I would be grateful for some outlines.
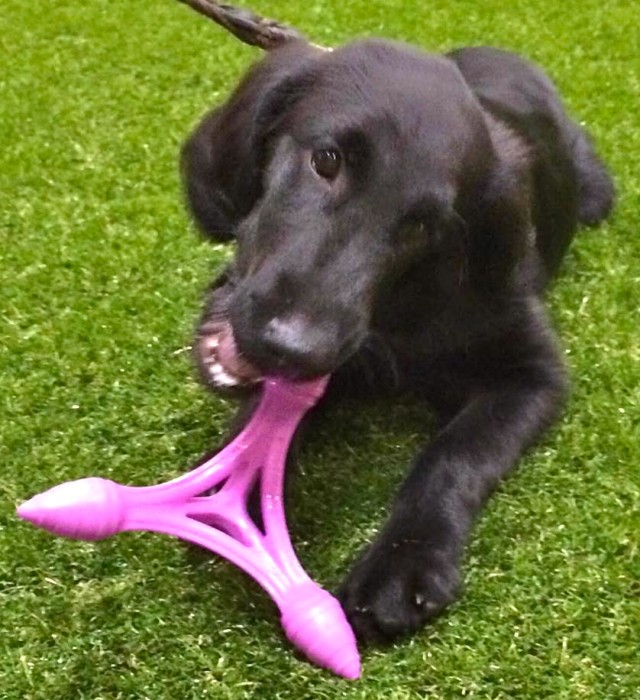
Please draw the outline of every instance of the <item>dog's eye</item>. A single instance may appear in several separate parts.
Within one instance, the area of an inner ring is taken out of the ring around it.
[[[311,164],[316,173],[321,177],[328,180],[333,180],[338,175],[341,164],[341,156],[338,150],[332,149],[318,149],[313,152],[311,158]]]

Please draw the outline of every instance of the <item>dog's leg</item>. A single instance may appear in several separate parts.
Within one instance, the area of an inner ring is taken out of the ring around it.
[[[473,393],[458,412],[437,435],[432,443],[418,456],[408,478],[398,494],[389,518],[378,537],[359,557],[341,589],[340,598],[359,637],[365,641],[384,641],[414,630],[439,613],[456,597],[460,582],[459,566],[462,550],[475,517],[492,491],[525,449],[557,415],[564,393],[564,374],[550,342],[548,348],[537,348],[527,362],[512,366],[511,373],[504,363],[502,375],[496,374],[494,382],[488,382],[485,368],[482,391]]]

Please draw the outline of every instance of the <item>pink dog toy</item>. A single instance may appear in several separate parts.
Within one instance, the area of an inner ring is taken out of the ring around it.
[[[302,417],[324,393],[327,381],[325,377],[317,380],[295,383],[277,379],[265,379],[262,399],[250,423],[226,448],[190,473],[165,483],[146,487],[125,486],[104,478],[92,477],[64,483],[32,498],[17,508],[18,516],[55,534],[78,539],[99,540],[125,530],[149,530],[173,535],[209,549],[231,561],[253,577],[271,596],[280,610],[282,624],[288,639],[315,663],[349,679],[360,676],[360,662],[354,635],[337,600],[308,577],[296,557],[288,534],[282,501],[284,466],[289,444]],[[247,495],[259,479],[264,533],[251,521],[246,508]]]

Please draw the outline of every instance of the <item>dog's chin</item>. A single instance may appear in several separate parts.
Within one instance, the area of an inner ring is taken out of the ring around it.
[[[200,329],[196,346],[197,363],[204,381],[213,388],[220,390],[232,390],[249,388],[259,383],[263,378],[261,371],[243,357],[237,347],[230,324],[225,321],[206,323]]]

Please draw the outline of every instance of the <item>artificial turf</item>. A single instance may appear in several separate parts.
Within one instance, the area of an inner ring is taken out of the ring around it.
[[[170,0],[50,0],[41,4],[3,0],[0,15],[0,461],[0,696],[1,700],[232,699],[558,699],[629,700],[640,697],[640,318],[640,171],[640,16],[631,0],[524,1],[472,0],[261,2],[254,9],[293,23],[321,44],[336,44],[357,36],[382,35],[438,50],[482,42],[513,49],[542,63],[559,84],[570,110],[587,124],[616,177],[621,197],[613,220],[600,229],[580,232],[549,300],[573,374],[573,396],[560,425],[522,461],[521,468],[498,492],[475,531],[466,559],[466,595],[448,614],[409,641],[364,653],[364,677],[353,684],[298,660],[282,636],[274,609],[260,589],[230,566],[159,536],[131,533],[96,545],[57,539],[16,520],[13,507],[24,498],[61,480],[97,474],[140,485],[176,475],[220,440],[233,405],[208,394],[195,383],[187,350],[203,287],[230,252],[198,241],[183,211],[176,162],[180,142],[205,108],[222,100],[257,53]],[[288,514],[293,536],[304,565],[322,584],[335,587],[353,552],[374,533],[411,455],[430,426],[421,408],[401,403],[393,413],[376,405],[356,414],[347,406],[318,426],[307,441]]]

